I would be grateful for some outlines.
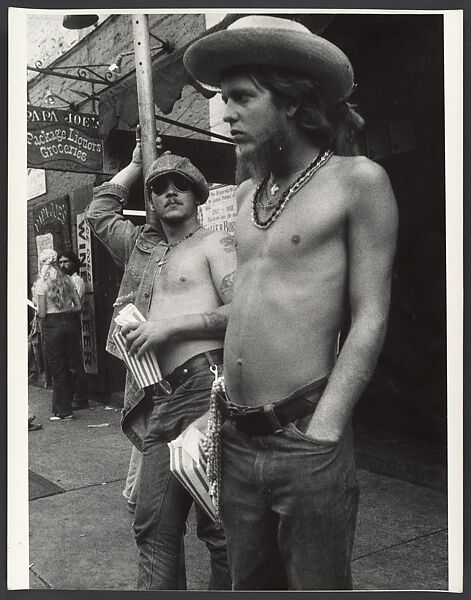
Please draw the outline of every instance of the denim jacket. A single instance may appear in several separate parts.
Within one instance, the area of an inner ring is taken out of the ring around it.
[[[114,304],[114,310],[106,344],[106,351],[121,359],[118,349],[112,336],[115,328],[114,319],[120,309],[128,303],[134,303],[143,315],[147,317],[152,296],[152,290],[157,264],[165,254],[167,244],[160,234],[149,225],[137,226],[123,217],[123,208],[126,204],[130,191],[124,186],[110,183],[106,183],[94,189],[94,198],[87,210],[86,219],[94,234],[112,255],[116,263],[125,269],[117,298]],[[145,394],[131,374],[127,370],[124,403],[121,423],[123,431],[137,448],[141,450],[150,410],[147,402],[143,402]]]

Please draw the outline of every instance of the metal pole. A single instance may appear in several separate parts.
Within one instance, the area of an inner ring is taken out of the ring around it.
[[[144,176],[151,164],[157,157],[155,115],[153,93],[149,29],[148,16],[143,14],[132,15],[135,63],[139,118],[141,129],[142,155]],[[159,220],[149,208],[149,200],[147,196],[147,191],[144,186],[144,195],[146,202],[146,221],[165,236]],[[184,545],[184,537],[182,536],[180,563],[179,585],[181,589],[186,589],[186,575]]]
[[[141,127],[143,170],[144,176],[151,164],[157,157],[155,115],[152,78],[148,16],[144,14],[132,15],[133,34],[136,74],[139,120]],[[144,193],[146,204],[146,214],[147,222],[164,234],[159,220],[149,208],[149,201],[145,188]]]

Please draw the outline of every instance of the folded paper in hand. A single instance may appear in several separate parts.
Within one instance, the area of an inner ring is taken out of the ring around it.
[[[121,332],[121,327],[128,323],[141,322],[146,320],[134,304],[128,304],[120,311],[115,319],[115,321],[118,326],[113,333],[113,337],[120,352],[123,360],[130,371],[136,380],[140,387],[144,388],[157,383],[162,380],[161,372],[155,354],[152,350],[148,351],[138,359],[136,355],[131,356],[128,352],[125,339]]]
[[[216,510],[209,493],[209,482],[206,472],[206,459],[205,454],[202,448],[203,434],[197,429],[190,425],[183,434],[176,439],[168,443],[170,451],[170,470],[183,486],[206,512],[213,521],[217,521]]]

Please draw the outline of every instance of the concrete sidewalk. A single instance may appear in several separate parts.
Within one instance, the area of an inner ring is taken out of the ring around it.
[[[137,554],[132,532],[132,517],[121,494],[124,484],[131,450],[131,446],[119,428],[120,413],[118,409],[97,404],[87,410],[77,411],[75,422],[49,422],[52,391],[29,386],[29,415],[36,415],[36,422],[42,423],[43,429],[29,433],[29,467],[31,471],[62,488],[64,492],[30,501],[30,589],[93,590],[135,590],[137,567]],[[361,499],[353,562],[354,590],[447,590],[447,498],[443,493],[359,469]],[[207,587],[209,567],[207,552],[196,537],[194,515],[192,511],[185,543],[188,590],[203,590]]]

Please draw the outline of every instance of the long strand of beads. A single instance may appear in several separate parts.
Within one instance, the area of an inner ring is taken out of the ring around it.
[[[221,412],[218,402],[218,395],[225,392],[224,377],[222,376],[216,379],[212,385],[209,407],[209,414],[207,432],[203,442],[203,448],[207,456],[206,472],[209,482],[209,493],[215,507],[216,518],[220,523],[220,492],[222,476],[221,465],[221,429],[223,421]]]
[[[261,194],[262,188],[267,185],[268,178],[263,179],[256,189],[252,202],[252,221],[255,226],[260,229],[267,229],[270,225],[274,223],[283,210],[288,201],[311,179],[315,172],[321,168],[331,157],[334,153],[330,150],[326,150],[315,158],[301,174],[292,185],[288,187],[282,195],[270,217],[266,221],[261,221],[257,214],[257,208]]]

